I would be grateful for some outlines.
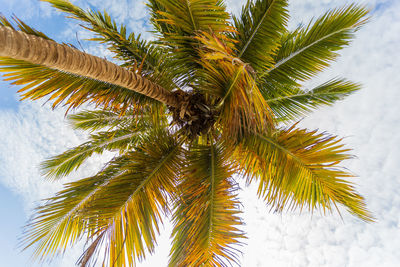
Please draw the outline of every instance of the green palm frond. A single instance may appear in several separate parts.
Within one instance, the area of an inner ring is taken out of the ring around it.
[[[277,210],[302,208],[306,207],[311,211],[321,207],[323,212],[332,211],[337,203],[344,205],[350,213],[366,221],[372,221],[373,217],[366,208],[363,197],[356,193],[353,184],[346,180],[354,175],[337,166],[343,161],[352,157],[336,137],[327,134],[295,128],[296,124],[289,129],[263,134],[255,134],[244,139],[241,147],[237,152],[236,156],[248,177],[248,183],[254,179],[259,180],[258,194]]]
[[[291,34],[288,34],[286,39],[279,50],[275,60],[276,64],[271,68],[260,75],[268,80],[291,83],[295,80],[303,81],[312,77],[317,73],[327,67],[338,55],[337,51],[349,45],[350,41],[354,38],[354,34],[367,20],[368,10],[364,7],[353,4],[342,8],[332,10],[326,13],[315,21],[311,21],[306,27],[301,27]]]
[[[73,114],[68,115],[68,120],[73,129],[78,130],[83,130],[96,131],[105,128],[109,130],[118,127],[125,128],[129,125],[133,125],[138,117],[135,113],[131,111],[127,111],[123,116],[115,112],[107,110],[86,110]]]
[[[167,201],[176,194],[176,180],[179,174],[182,163],[182,149],[180,144],[166,132],[158,130],[146,136],[134,150],[115,159],[98,175],[67,184],[66,188],[38,209],[37,215],[29,225],[24,242],[27,247],[37,243],[36,256],[52,255],[64,250],[70,240],[75,241],[84,234],[96,240],[83,257],[86,266],[90,265],[94,251],[104,250],[104,262],[110,266],[133,266],[137,258],[141,261],[145,256],[146,251],[153,252],[156,236],[159,230],[159,224],[168,210]],[[104,240],[99,243],[97,237]]]
[[[146,125],[142,125],[132,125],[128,128],[121,128],[111,131],[107,131],[91,134],[88,141],[76,147],[70,149],[58,155],[46,160],[41,163],[41,167],[43,175],[50,179],[59,179],[68,175],[73,171],[77,169],[89,158],[94,154],[101,154],[105,151],[116,151],[123,152],[128,150],[135,146],[140,139],[142,134],[146,131]]]
[[[230,16],[225,10],[225,6],[222,1],[218,0],[150,0],[148,5],[150,10],[152,22],[156,29],[161,35],[159,42],[169,48],[172,53],[169,56],[173,58],[175,68],[179,71],[182,76],[185,76],[185,83],[188,84],[196,80],[193,76],[199,67],[199,65],[197,61],[199,57],[197,52],[198,42],[195,37],[199,31],[212,32],[216,34],[232,31],[232,27],[229,26],[228,20]]]
[[[152,22],[156,24],[156,29],[159,29],[161,34],[167,38],[175,36],[175,37],[192,36],[198,31],[210,31],[215,33],[228,31],[228,20],[231,16],[226,12],[224,2],[220,0],[149,0],[149,6],[152,18]]]
[[[117,128],[121,128],[126,129],[130,127],[134,127],[140,125],[150,127],[152,124],[160,126],[167,126],[168,122],[165,113],[164,107],[160,107],[160,109],[153,109],[150,107],[143,107],[145,108],[129,109],[123,114],[117,113],[110,110],[86,110],[73,114],[68,115],[68,120],[73,129],[78,130],[91,131],[91,132],[106,128],[109,130]]]
[[[115,109],[122,112],[129,107],[140,105],[155,104],[158,102],[151,98],[119,86],[80,76],[63,72],[58,70],[20,60],[0,57],[0,72],[5,72],[4,76],[6,81],[11,81],[16,85],[23,85],[24,87],[17,92],[23,93],[21,100],[28,99],[36,100],[47,97],[49,101],[53,102],[53,109],[63,103],[71,108],[76,108],[85,103],[93,103],[98,106]]]
[[[184,172],[179,185],[179,190],[183,193],[176,203],[173,217],[174,227],[172,234],[174,238],[169,266],[227,266],[237,262],[237,251],[234,247],[244,235],[237,227],[241,224],[238,207],[239,203],[236,196],[234,183],[231,179],[234,169],[228,158],[229,154],[221,143],[191,147],[187,157],[187,167]]]
[[[273,66],[273,55],[276,53],[281,35],[285,31],[287,23],[289,17],[287,7],[288,5],[287,0],[248,0],[239,17],[234,17],[234,24],[237,30],[237,34],[234,34],[234,38],[238,41],[236,48],[238,52],[238,56],[246,63],[250,63],[253,68],[258,71],[262,71]]]
[[[119,28],[116,23],[105,10],[104,12],[90,10],[86,11],[66,0],[41,0],[41,1],[50,3],[55,8],[68,14],[72,18],[84,22],[81,26],[90,31],[96,34],[97,37],[89,40],[97,41],[108,44],[111,51],[115,52],[117,58],[125,62],[129,62],[130,67],[142,62],[148,52],[148,45],[146,41],[140,40],[139,35],[137,38],[133,33],[126,37],[126,27],[122,24]],[[146,59],[143,63],[145,68],[155,69]]]
[[[342,79],[335,79],[329,81],[309,90],[305,90],[299,87],[289,85],[285,87],[270,89],[263,88],[261,91],[267,103],[278,118],[278,121],[292,121],[299,118],[320,107],[326,105],[331,105],[338,101],[343,99],[361,88],[360,84],[355,83]]]

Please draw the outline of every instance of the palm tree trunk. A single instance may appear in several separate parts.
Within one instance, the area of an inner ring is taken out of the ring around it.
[[[0,57],[7,57],[26,61],[73,74],[82,76],[117,85],[142,94],[157,100],[170,106],[175,107],[179,107],[179,100],[177,95],[139,75],[106,60],[92,55],[87,54],[66,45],[59,44],[53,41],[38,37],[14,30],[8,27],[0,27]]]

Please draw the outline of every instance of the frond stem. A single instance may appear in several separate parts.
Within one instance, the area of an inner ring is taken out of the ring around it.
[[[254,37],[257,33],[262,24],[267,16],[267,15],[270,11],[271,7],[272,7],[275,1],[275,0],[270,4],[270,5],[259,22],[257,26],[253,32],[251,36],[245,45],[242,49],[238,56],[239,58],[242,57],[242,56],[252,41]]]
[[[95,147],[92,147],[82,151],[66,159],[64,159],[63,163],[60,164],[62,164],[67,161],[73,160],[74,159],[89,151],[94,151],[95,149],[104,147],[114,142],[122,141],[123,140],[131,138],[129,137],[133,137],[138,134],[136,133],[133,133],[122,136],[118,137],[119,138],[114,138],[110,140],[103,142],[99,144]]]
[[[308,91],[308,92],[300,94],[296,94],[287,96],[279,97],[266,100],[267,104],[269,102],[281,101],[280,100],[292,98],[296,97],[309,96],[329,95],[334,95],[338,94],[336,92],[328,93],[308,93],[311,91]]]
[[[210,153],[211,151],[211,168],[210,172],[211,178],[211,191],[210,212],[209,225],[210,229],[208,237],[208,245],[210,246],[211,241],[211,237],[213,229],[213,222],[214,204],[214,200],[215,180],[215,154],[214,145],[211,138]]]
[[[217,109],[221,107],[226,99],[228,97],[236,83],[239,78],[240,74],[244,71],[245,67],[246,66],[242,66],[237,72],[234,79],[231,84],[227,92],[223,98],[220,101],[217,105],[216,107]]]
[[[164,164],[171,158],[177,149],[181,146],[181,142],[177,144],[176,145],[157,165],[144,181],[143,180],[140,184],[130,196],[128,200],[124,203],[127,203],[132,200],[133,196],[137,194],[149,181]],[[125,206],[121,208],[125,208]],[[122,211],[121,209],[120,212]]]
[[[306,46],[291,54],[287,57],[279,61],[270,69],[264,72],[260,77],[260,79],[264,77],[264,76],[278,68],[285,63],[301,53],[320,42],[336,34],[340,33],[344,31],[353,29],[357,27],[359,25],[356,25],[342,29],[339,30],[329,34],[313,42]]]
[[[192,13],[190,2],[189,0],[186,0],[187,9],[191,19],[193,26],[195,31],[197,31],[197,27]]]
[[[127,233],[128,229],[127,225],[125,223],[125,230],[124,239],[118,254],[116,258],[113,263],[112,267],[114,267],[116,262],[119,258],[122,252],[126,242],[127,237]],[[127,217],[127,213],[125,208],[125,217]]]

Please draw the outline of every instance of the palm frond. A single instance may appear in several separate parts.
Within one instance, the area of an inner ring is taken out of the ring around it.
[[[164,127],[168,125],[167,117],[165,113],[164,106],[161,106],[160,109],[156,108],[156,109],[149,107],[129,109],[123,114],[118,113],[111,110],[84,110],[77,113],[68,115],[68,121],[74,130],[95,131],[102,129],[107,129],[109,130],[117,128],[121,128],[126,129],[130,127],[135,127],[139,125],[150,127],[153,125],[160,127]]]
[[[310,132],[304,129],[297,129],[294,124],[290,129],[262,134],[255,134],[244,139],[241,148],[237,152],[236,156],[248,177],[248,181],[259,180],[258,194],[277,210],[302,208],[307,207],[311,212],[321,207],[323,212],[332,211],[337,203],[344,205],[349,212],[365,221],[372,221],[373,217],[366,208],[363,198],[356,192],[352,183],[346,180],[354,176],[337,165],[343,161],[352,157],[336,137],[315,131]]]
[[[182,193],[181,197],[176,203],[173,217],[174,227],[172,234],[174,238],[169,266],[227,266],[237,262],[237,251],[235,247],[243,236],[242,232],[237,228],[241,223],[238,216],[239,212],[238,207],[239,203],[236,196],[234,183],[231,179],[234,169],[228,158],[228,153],[220,143],[191,147],[187,157],[187,166],[180,182],[179,189]]]
[[[77,169],[89,158],[94,154],[101,154],[105,151],[111,151],[115,150],[121,153],[130,149],[136,145],[145,130],[145,125],[132,126],[133,127],[125,128],[121,128],[111,131],[107,131],[91,134],[88,141],[76,147],[70,149],[58,155],[44,161],[41,164],[42,173],[48,178],[54,180],[62,178],[68,175],[73,171]]]
[[[178,33],[181,37],[186,36],[194,36],[195,32],[200,31],[210,31],[215,33],[228,31],[228,20],[231,16],[226,12],[224,3],[220,0],[149,0],[149,6],[153,23],[155,23],[161,34],[167,37],[175,35],[178,37]]]
[[[108,188],[100,191],[85,208],[82,212],[90,222],[89,228],[98,229],[107,232],[108,238],[105,243],[105,260],[108,266],[132,266],[136,259],[140,260],[144,259],[146,247],[151,254],[154,250],[155,239],[159,231],[159,223],[162,223],[162,216],[169,212],[168,204],[169,198],[176,198],[176,180],[179,175],[182,163],[182,149],[179,143],[164,133],[158,132],[148,136],[142,144],[129,154],[131,163],[126,166],[125,172],[109,183]]]
[[[96,34],[96,38],[90,39],[89,40],[97,41],[108,44],[111,51],[115,52],[117,58],[126,62],[131,66],[140,63],[146,56],[148,47],[148,43],[131,33],[127,39],[126,34],[126,27],[122,24],[119,28],[116,23],[105,10],[104,12],[90,10],[86,11],[66,0],[41,0],[41,1],[50,3],[55,8],[69,15],[69,17],[85,23],[86,24],[81,24],[82,27]],[[143,63],[145,68],[155,69],[146,59]]]
[[[343,99],[361,88],[360,84],[355,83],[342,79],[333,79],[314,88],[309,90],[305,90],[299,87],[289,85],[271,89],[267,88],[262,88],[261,91],[267,103],[273,111],[274,115],[278,117],[278,121],[292,121],[299,118],[320,107],[326,105],[331,105],[338,101]]]
[[[135,123],[135,119],[138,119],[139,116],[130,110],[126,112],[123,116],[115,112],[107,110],[86,110],[73,114],[68,115],[68,120],[71,127],[76,130],[95,131],[106,128],[107,129],[113,129],[117,127],[124,128]]]
[[[35,255],[40,256],[46,256],[64,251],[69,240],[75,241],[82,236],[96,240],[83,257],[86,267],[93,263],[90,252],[104,250],[104,265],[109,266],[132,266],[137,259],[142,260],[145,256],[146,251],[153,252],[156,238],[162,218],[168,211],[167,201],[176,193],[176,179],[179,175],[182,158],[182,149],[180,144],[165,132],[158,130],[147,136],[133,151],[121,156],[114,160],[98,175],[67,184],[65,189],[52,198],[44,205],[39,207],[37,215],[28,226],[28,230],[24,241],[27,246],[38,244]]]
[[[77,211],[83,208],[91,198],[95,194],[104,187],[121,172],[121,168],[130,162],[129,158],[125,155],[114,158],[100,172],[91,177],[79,180],[79,181],[67,184],[65,188],[53,197],[48,199],[45,204],[37,208],[35,215],[25,227],[24,236],[20,243],[26,248],[36,245],[34,257],[43,260],[48,257],[52,258],[66,249],[67,246],[75,243],[84,235],[87,230],[87,221]]]
[[[194,77],[196,70],[200,67],[197,61],[199,57],[197,52],[198,42],[195,37],[199,31],[212,32],[216,34],[221,34],[232,30],[228,23],[229,15],[225,10],[225,6],[222,1],[218,0],[150,0],[148,5],[151,13],[151,20],[156,29],[161,35],[159,41],[162,45],[170,48],[171,53],[169,56],[173,59],[175,68],[180,72],[181,76],[184,76],[185,84],[189,84],[197,79]]]
[[[340,8],[332,10],[326,13],[315,21],[311,21],[306,27],[301,27],[296,30],[292,34],[288,34],[286,39],[280,48],[275,59],[276,63],[274,66],[259,76],[271,80],[281,82],[293,82],[293,80],[298,80],[303,81],[312,77],[330,64],[338,55],[337,51],[349,45],[350,41],[354,38],[354,33],[363,25],[367,22],[368,10],[361,6],[354,4]]]
[[[213,98],[216,107],[219,113],[218,123],[220,123],[224,129],[224,133],[230,138],[236,138],[243,135],[243,125],[252,130],[259,130],[267,125],[273,125],[273,120],[271,111],[268,105],[265,101],[258,88],[252,71],[247,64],[236,57],[232,49],[234,44],[228,39],[221,39],[215,35],[204,32],[196,38],[201,42],[200,53],[201,61],[199,61],[203,69],[199,72],[202,80],[198,81],[200,85],[196,89],[204,93]]]
[[[286,0],[248,0],[239,17],[234,17],[234,24],[237,31],[233,38],[239,42],[235,45],[238,52],[238,57],[242,59],[245,62],[250,63],[253,68],[258,71],[262,71],[273,66],[273,55],[275,54],[278,47],[280,38],[286,27],[289,16],[287,8],[288,4]]]

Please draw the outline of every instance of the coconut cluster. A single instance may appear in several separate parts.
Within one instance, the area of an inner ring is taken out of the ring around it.
[[[180,100],[181,105],[177,108],[173,107],[169,107],[169,109],[172,113],[173,117],[173,123],[179,126],[183,130],[185,134],[191,138],[193,138],[199,135],[208,133],[215,122],[215,111],[206,101],[203,95],[195,92],[186,92],[178,91],[176,93],[181,101]]]

